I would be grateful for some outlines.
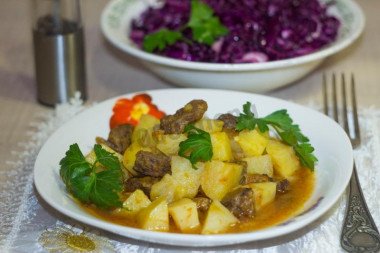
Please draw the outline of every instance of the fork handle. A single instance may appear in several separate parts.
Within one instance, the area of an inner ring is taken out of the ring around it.
[[[348,252],[380,252],[380,236],[378,230],[365,202],[358,178],[355,164],[354,163],[353,173],[349,185],[348,199],[341,237],[341,246]]]

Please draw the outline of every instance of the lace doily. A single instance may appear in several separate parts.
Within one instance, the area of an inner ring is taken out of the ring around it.
[[[0,171],[0,176],[6,179],[4,184],[0,185],[0,199],[4,200],[0,205],[0,252],[46,252],[47,248],[39,240],[43,234],[58,227],[65,229],[79,223],[57,212],[46,204],[43,200],[38,197],[33,184],[33,168],[36,157],[41,147],[53,131],[85,108],[78,94],[68,103],[57,106],[53,113],[46,115],[38,115],[38,123],[32,124],[33,130],[29,133],[30,141],[20,144],[25,151],[15,153],[14,161],[9,164],[14,168],[10,171]],[[318,252],[322,249],[326,249],[330,252],[343,252],[340,246],[339,239],[345,208],[345,196],[342,196],[336,205],[325,215],[305,228],[294,233],[274,239],[231,246],[212,248],[189,248],[160,245],[129,239],[103,231],[92,229],[86,232],[89,237],[101,240],[107,239],[115,252],[231,252],[235,253],[256,252],[270,253],[275,252],[287,253],[296,252]],[[362,144],[360,148],[356,150],[354,154],[361,185],[369,208],[377,225],[380,225],[380,174],[380,110],[373,108],[361,108],[359,112],[361,128]],[[76,228],[75,232],[80,233],[80,229]]]

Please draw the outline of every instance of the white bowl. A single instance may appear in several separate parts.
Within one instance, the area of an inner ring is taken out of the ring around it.
[[[138,48],[129,38],[130,28],[130,24],[133,19],[138,17],[148,6],[154,4],[157,0],[112,0],[103,11],[101,19],[101,28],[106,38],[114,45],[123,51],[128,53],[140,59],[148,68],[159,76],[174,84],[185,87],[210,88],[241,90],[256,92],[265,92],[285,85],[295,81],[303,77],[317,67],[326,57],[335,53],[345,48],[358,38],[364,27],[365,21],[363,13],[359,6],[352,0],[337,0],[335,6],[330,9],[331,13],[337,16],[341,21],[341,26],[337,40],[329,45],[318,51],[304,56],[283,60],[262,63],[226,64],[191,62],[160,56],[146,52]]]
[[[194,247],[228,245],[271,238],[287,234],[306,226],[317,219],[333,206],[345,190],[351,176],[353,165],[353,155],[351,143],[344,131],[335,121],[320,113],[296,104],[260,95],[231,91],[200,89],[162,89],[164,90],[145,91],[153,97],[153,102],[162,110],[170,114],[192,99],[204,99],[208,104],[207,117],[214,118],[221,113],[228,112],[238,113],[246,101],[250,101],[255,104],[259,115],[266,115],[276,110],[287,109],[294,122],[299,125],[303,133],[310,138],[310,142],[315,148],[315,155],[319,160],[315,170],[316,184],[312,195],[305,205],[303,214],[289,219],[278,225],[255,231],[241,233],[210,235],[202,235],[169,233],[148,231],[115,224],[99,219],[83,210],[73,198],[67,193],[66,188],[59,176],[59,162],[71,144],[78,143],[83,153],[88,153],[94,145],[96,136],[107,137],[109,130],[109,120],[112,114],[112,108],[118,98],[112,98],[93,107],[76,116],[54,133],[43,146],[36,160],[34,171],[34,180],[36,188],[43,199],[54,208],[66,215],[84,223],[124,236],[136,239],[163,244],[188,246]],[[131,97],[135,94],[127,94],[120,97]]]

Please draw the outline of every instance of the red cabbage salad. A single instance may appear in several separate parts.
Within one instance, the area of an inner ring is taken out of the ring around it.
[[[312,53],[332,42],[337,38],[340,22],[337,18],[328,13],[328,9],[334,2],[323,4],[317,0],[161,0],[159,8],[150,7],[141,14],[139,18],[132,21],[130,39],[145,51],[159,55],[181,60],[214,63],[251,63],[272,61],[291,58]]]

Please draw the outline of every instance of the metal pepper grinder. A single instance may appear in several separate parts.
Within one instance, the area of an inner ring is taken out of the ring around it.
[[[76,91],[80,91],[82,99],[87,99],[84,40],[83,27],[81,15],[81,5],[80,0],[33,0],[33,35],[36,77],[37,91],[37,98],[40,103],[47,105],[53,105],[66,102],[74,95]]]

